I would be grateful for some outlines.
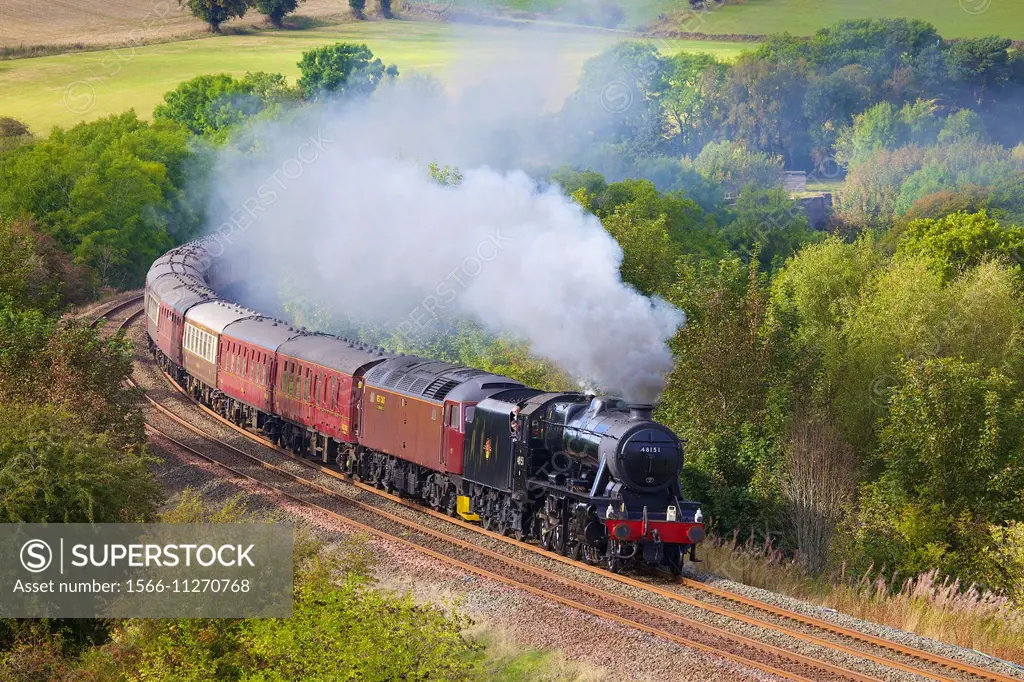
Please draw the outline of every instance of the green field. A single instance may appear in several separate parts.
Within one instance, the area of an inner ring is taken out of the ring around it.
[[[557,47],[559,63],[550,65],[564,95],[571,89],[582,62],[619,38],[613,35],[576,32],[531,33],[531,43],[524,42],[524,31],[513,27],[473,27],[435,22],[380,21],[345,24],[301,31],[270,31],[249,35],[229,35],[138,47],[0,62],[0,116],[12,116],[26,122],[36,134],[46,134],[53,125],[65,126],[133,108],[142,116],[148,117],[165,92],[197,74],[224,72],[241,75],[248,71],[280,72],[293,79],[299,74],[296,64],[303,50],[337,41],[363,41],[387,63],[397,64],[402,73],[422,72],[438,75],[452,90],[477,81],[490,64],[512,61],[526,49],[537,51],[539,39],[547,47]],[[723,58],[733,58],[748,45],[702,41],[667,41],[659,44],[667,51],[688,50],[712,52]]]
[[[787,31],[796,35],[808,35],[819,29],[844,19],[891,18],[905,17],[922,19],[932,23],[945,38],[975,37],[995,34],[1024,41],[1024,8],[1019,0],[749,0],[732,5],[717,6],[709,0],[708,11],[700,13],[698,18],[683,22],[680,30],[717,34],[767,34]],[[664,2],[665,9],[682,7],[680,2]]]

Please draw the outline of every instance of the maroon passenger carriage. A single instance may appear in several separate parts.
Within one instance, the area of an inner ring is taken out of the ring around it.
[[[294,453],[315,457],[361,479],[504,533],[538,540],[543,547],[616,570],[633,560],[677,569],[705,535],[699,504],[683,499],[679,478],[683,455],[680,441],[669,429],[651,419],[649,406],[629,406],[619,399],[572,393],[543,393],[506,377],[419,357],[392,354],[368,345],[302,329],[234,304],[217,294],[243,282],[249,274],[246,251],[205,238],[171,251],[153,264],[146,283],[147,332],[160,365],[193,396],[237,424],[259,430]]]

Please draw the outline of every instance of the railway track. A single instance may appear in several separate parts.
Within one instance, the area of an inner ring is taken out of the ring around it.
[[[129,323],[129,318],[136,310],[143,297],[141,293],[122,300],[118,300],[102,305],[99,313],[93,312],[89,321],[90,327],[96,327],[100,322],[105,321],[109,324],[104,329],[109,334],[125,329]]]
[[[1003,682],[1019,679],[926,652],[709,586],[697,581],[682,579],[679,585],[692,592],[715,598],[710,601],[585,565],[414,504],[351,479],[334,470],[297,457],[192,401],[194,405],[227,427],[281,456],[283,465],[276,465],[211,436],[145,395],[160,417],[195,434],[207,444],[202,452],[150,422],[146,427],[153,436],[289,499],[378,536],[409,546],[467,572],[508,584],[554,602],[649,633],[690,648],[701,650],[787,679],[802,680],[876,680],[880,678],[734,633],[534,566],[391,513],[379,505],[360,502],[296,473],[296,469],[331,476],[379,498],[429,515],[515,547],[644,591],[658,597],[775,633],[810,646],[836,651],[874,664],[884,671],[898,671],[941,682],[982,679]],[[125,328],[142,313],[137,298],[115,305],[100,316],[118,324],[117,329]],[[164,374],[169,384],[191,402],[177,384]],[[771,618],[792,623],[783,626]]]

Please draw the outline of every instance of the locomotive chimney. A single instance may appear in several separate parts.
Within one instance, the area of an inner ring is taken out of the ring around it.
[[[629,404],[630,416],[630,421],[640,421],[651,420],[652,418],[653,405],[649,404]]]

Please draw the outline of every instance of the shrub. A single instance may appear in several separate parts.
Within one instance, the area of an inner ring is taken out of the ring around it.
[[[282,27],[282,21],[285,16],[295,11],[299,2],[304,2],[304,0],[255,0],[255,5],[256,9],[266,16],[269,21],[276,27]]]

